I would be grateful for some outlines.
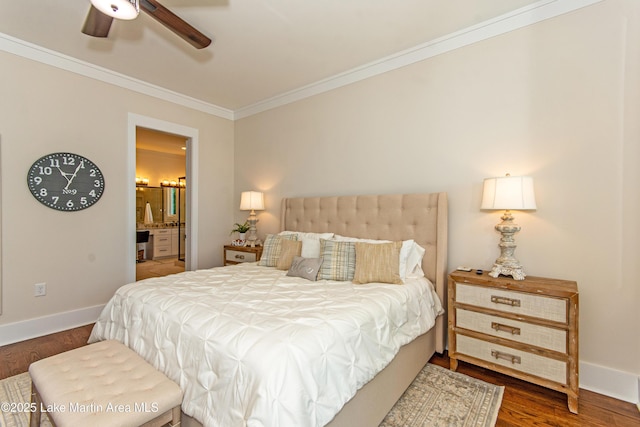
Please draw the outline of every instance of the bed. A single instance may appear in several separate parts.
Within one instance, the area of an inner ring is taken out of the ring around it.
[[[422,316],[444,300],[447,248],[447,201],[445,193],[423,194],[283,198],[281,209],[281,229],[292,233],[321,234],[390,241],[413,241],[426,250],[419,266],[427,279],[407,277],[403,286],[373,283],[360,285],[334,280],[306,281],[276,267],[251,264],[215,268],[146,280],[123,286],[108,303],[92,331],[90,342],[117,338],[179,384],[185,393],[183,406],[183,425],[288,425],[373,426],[379,423],[434,352],[443,352],[446,326],[444,315]],[[380,311],[396,301],[406,308],[401,316]],[[376,341],[382,334],[391,340],[382,344]],[[334,237],[321,241],[325,251]]]

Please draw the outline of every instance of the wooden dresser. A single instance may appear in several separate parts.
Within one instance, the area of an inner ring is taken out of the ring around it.
[[[578,413],[579,376],[578,371],[578,316],[579,308],[577,284],[573,281],[552,279],[529,276],[520,281],[501,276],[497,278],[490,277],[485,271],[480,275],[473,272],[454,271],[448,277],[448,344],[451,370],[456,370],[460,360],[540,385],[567,394],[569,411]]]

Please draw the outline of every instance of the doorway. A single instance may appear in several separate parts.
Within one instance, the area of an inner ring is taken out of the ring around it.
[[[136,127],[136,233],[137,239],[136,280],[162,276],[185,271],[185,258],[184,245],[186,222],[186,153],[187,137],[141,127]]]
[[[138,267],[156,270],[149,277],[170,274],[180,271],[197,269],[197,180],[190,178],[197,175],[197,164],[198,130],[184,126],[130,113],[128,130],[129,174],[131,184],[130,193],[129,216],[127,256],[131,263],[128,270],[128,278],[130,282],[136,280]],[[138,243],[140,230],[149,231],[149,240],[142,244]],[[139,160],[143,160],[141,166]]]

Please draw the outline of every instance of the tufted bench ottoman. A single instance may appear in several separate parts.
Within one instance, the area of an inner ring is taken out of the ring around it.
[[[114,340],[109,340],[96,343],[69,351],[32,363],[28,369],[32,380],[32,401],[35,405],[35,410],[31,416],[31,427],[40,425],[41,412],[46,412],[52,422],[58,427],[73,426],[161,426],[168,423],[172,426],[180,425],[180,407],[182,399],[182,392],[179,386],[155,369],[128,347]]]

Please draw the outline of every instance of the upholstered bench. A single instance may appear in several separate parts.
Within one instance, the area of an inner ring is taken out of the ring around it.
[[[40,425],[41,412],[46,412],[52,422],[58,427],[73,426],[161,426],[169,423],[172,427],[180,424],[180,407],[182,399],[182,392],[178,385],[150,365],[132,350],[117,341],[110,340],[92,344],[69,351],[32,363],[28,369],[32,380],[32,401],[36,409],[31,415],[31,427]]]

